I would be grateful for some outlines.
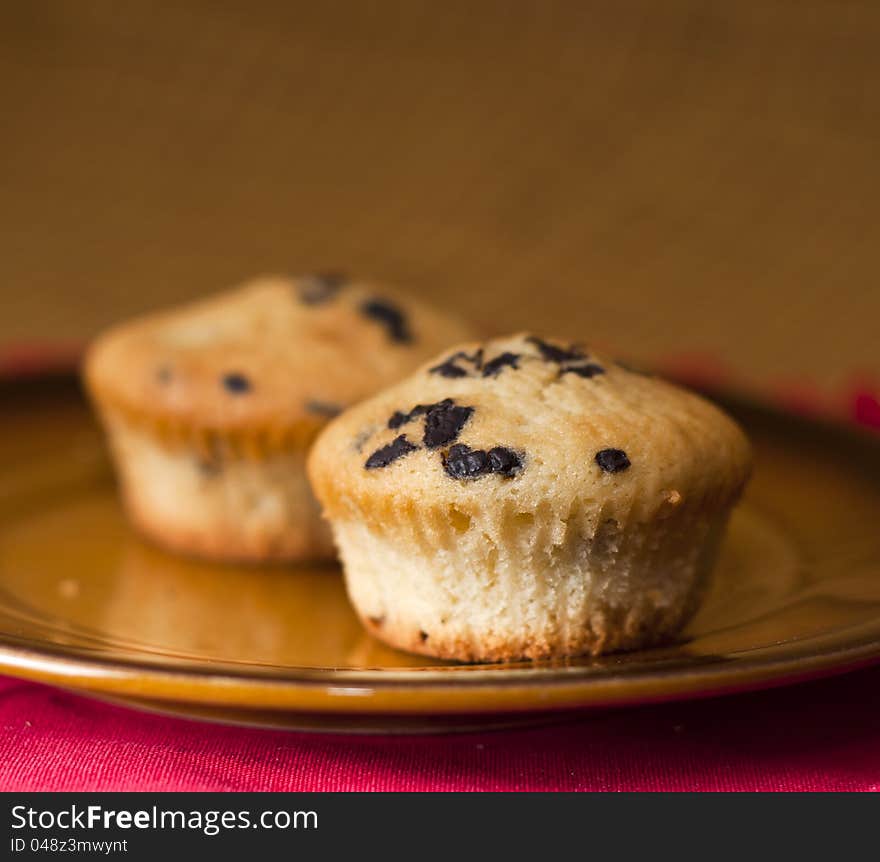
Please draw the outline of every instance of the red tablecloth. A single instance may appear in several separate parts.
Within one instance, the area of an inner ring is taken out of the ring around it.
[[[405,737],[366,737],[274,732],[223,727],[137,713],[38,685],[0,678],[0,790],[528,790],[877,790],[880,781],[880,668],[782,689],[720,699],[595,713],[570,723],[520,731]],[[820,403],[812,393],[778,387],[772,393],[795,409],[819,409],[880,429],[880,397],[874,384],[856,386],[834,403]],[[67,363],[73,350],[59,349],[52,355],[42,348],[0,354],[0,373],[31,373]],[[702,363],[688,361],[677,366],[683,376],[693,376]]]
[[[502,790],[877,790],[880,786],[880,676],[879,668],[787,688],[719,699],[596,713],[571,723],[527,730],[409,737],[342,736],[236,729],[137,713],[38,685],[0,679],[0,790]]]

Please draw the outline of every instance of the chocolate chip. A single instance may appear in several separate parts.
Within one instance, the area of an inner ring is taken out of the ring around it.
[[[481,450],[474,450],[463,444],[456,444],[450,448],[443,459],[443,466],[448,475],[456,479],[474,479],[494,473],[510,478],[517,474],[522,468],[523,463],[520,455],[505,447],[495,447],[488,452]]]
[[[427,413],[423,441],[428,448],[435,448],[453,443],[474,411],[474,407],[454,405],[451,400],[447,399],[429,408]]]
[[[388,427],[393,430],[436,408],[444,408],[453,405],[453,400],[448,398],[434,404],[418,404],[407,413],[397,411],[388,419]]]
[[[465,361],[475,366],[476,370],[480,370],[482,366],[484,353],[483,348],[479,348],[472,354],[468,354],[464,352],[459,352],[458,356]]]
[[[560,364],[574,361],[586,358],[584,353],[575,344],[567,348],[559,347],[534,336],[530,336],[525,340],[535,345],[538,349],[543,359]]]
[[[416,451],[418,447],[409,442],[404,435],[400,435],[391,443],[378,449],[369,456],[364,466],[368,470],[386,467],[395,461],[413,451]]]
[[[476,370],[480,370],[482,366],[483,354],[482,347],[472,354],[468,354],[463,351],[459,351],[448,358],[440,364],[429,369],[429,373],[433,373],[448,378],[458,378],[468,376],[470,372],[456,363],[460,361],[473,365]]]
[[[318,415],[332,418],[338,415],[342,412],[343,408],[336,404],[315,400],[310,400],[305,403],[306,410],[311,413]]]
[[[323,304],[331,300],[348,280],[344,274],[339,272],[323,272],[303,276],[298,283],[299,298],[306,305],[318,305]]]
[[[381,627],[384,623],[385,618],[383,614],[382,616],[368,616],[367,618],[370,623],[377,628]]]
[[[452,399],[448,398],[433,404],[418,404],[408,412],[395,411],[387,422],[389,429],[396,429],[410,422],[421,415],[426,415],[423,442],[429,448],[435,448],[453,443],[474,411],[473,407],[456,405]]]
[[[489,451],[488,455],[489,465],[491,472],[503,475],[507,477],[512,477],[521,470],[523,465],[521,457],[515,452],[505,447],[495,447]]]
[[[585,378],[591,378],[605,373],[605,369],[600,365],[593,363],[589,363],[581,365],[567,365],[560,370],[560,375],[568,373],[572,373]]]
[[[494,358],[486,363],[482,371],[483,377],[493,377],[498,376],[505,367],[510,367],[513,369],[519,369],[518,365],[519,355],[509,352],[504,352]]]
[[[164,385],[170,383],[173,377],[173,373],[170,367],[166,366],[160,366],[156,372],[156,381]]]
[[[443,459],[443,466],[448,475],[456,479],[470,479],[489,474],[490,470],[488,453],[481,450],[473,450],[463,444],[458,444],[451,447],[449,451]]]
[[[609,448],[599,451],[595,456],[595,461],[604,472],[614,473],[623,471],[630,467],[631,463],[628,457],[624,451],[619,449]]]
[[[385,325],[391,340],[403,343],[407,343],[413,341],[404,313],[394,305],[385,300],[372,299],[363,303],[360,307],[361,312],[367,317]]]
[[[252,387],[250,380],[245,375],[235,372],[224,374],[222,380],[222,384],[227,391],[233,394],[243,394],[249,392]]]
[[[436,374],[446,378],[458,378],[467,376],[469,372],[454,363],[454,358],[449,358],[442,363],[429,369],[429,373]]]
[[[419,637],[421,642],[423,643],[428,640],[429,636],[425,631],[421,630],[419,632]]]

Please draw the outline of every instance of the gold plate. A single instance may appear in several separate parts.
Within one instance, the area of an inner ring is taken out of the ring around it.
[[[868,436],[738,402],[724,402],[748,430],[756,449],[756,471],[745,498],[733,517],[710,595],[678,643],[665,648],[557,663],[469,666],[435,662],[393,651],[367,636],[348,606],[339,570],[333,566],[265,569],[212,565],[171,556],[143,542],[129,530],[120,510],[101,437],[73,379],[65,377],[3,383],[0,399],[0,671],[145,708],[208,719],[266,726],[387,732],[502,725],[560,717],[574,710],[704,696],[787,683],[853,668],[880,659],[880,445]]]

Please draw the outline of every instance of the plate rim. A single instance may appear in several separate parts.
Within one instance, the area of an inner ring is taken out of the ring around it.
[[[225,663],[215,672],[208,661],[178,659],[179,664],[95,653],[85,648],[51,643],[0,631],[0,673],[93,694],[149,699],[167,703],[212,705],[313,713],[424,714],[428,708],[435,714],[532,712],[690,699],[786,685],[880,663],[880,616],[836,630],[832,649],[815,645],[824,633],[735,652],[672,658],[639,667],[550,664],[485,665],[402,668],[334,668],[285,666]],[[880,454],[875,433],[825,417],[806,417],[736,393],[717,389],[702,390],[723,404],[798,424],[814,433],[829,434],[858,447],[869,447],[875,460]],[[51,372],[20,376],[0,373],[0,383],[3,387],[75,380],[70,371],[53,368]],[[841,643],[841,631],[849,634]]]
[[[298,675],[279,676],[200,672],[201,667],[159,667],[102,656],[73,656],[71,651],[22,646],[0,632],[0,670],[18,677],[91,693],[148,698],[154,701],[314,713],[371,713],[409,714],[424,713],[429,700],[432,714],[519,712],[613,706],[702,698],[786,685],[843,673],[880,663],[880,621],[875,620],[849,627],[858,631],[868,630],[869,636],[823,652],[804,648],[791,654],[745,659],[730,653],[676,660],[659,672],[657,665],[634,671],[598,671],[581,666],[563,668],[483,666],[393,670],[296,668]],[[544,692],[540,700],[520,698],[525,690]],[[788,642],[806,647],[813,637]],[[779,647],[773,644],[753,650],[762,653]],[[481,696],[475,701],[472,696],[475,688]]]

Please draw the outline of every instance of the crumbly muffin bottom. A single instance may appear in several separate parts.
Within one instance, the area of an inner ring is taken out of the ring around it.
[[[247,458],[216,445],[210,453],[194,443],[167,441],[119,416],[108,417],[113,454],[119,474],[126,509],[139,530],[164,547],[214,559],[249,561],[278,561],[301,558],[323,559],[335,556],[331,534],[312,495],[305,473],[305,453],[301,451],[266,452],[258,458]]]
[[[562,528],[558,544],[546,545],[552,514],[522,512],[503,523],[476,519],[457,530],[452,519],[447,537],[419,543],[403,529],[376,529],[352,519],[334,524],[334,533],[345,565],[347,590],[362,620],[374,635],[395,647],[422,654],[463,661],[496,662],[545,659],[647,647],[669,639],[681,629],[698,606],[714,562],[726,519],[710,518],[690,508],[661,523],[630,524],[623,534],[618,524],[596,512],[593,519],[580,519]]]

